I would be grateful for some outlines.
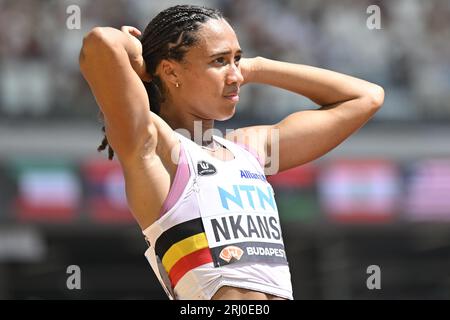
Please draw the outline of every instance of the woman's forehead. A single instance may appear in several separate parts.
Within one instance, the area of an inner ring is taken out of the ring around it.
[[[219,53],[227,51],[235,52],[240,50],[239,42],[235,33],[231,26],[224,20],[210,19],[204,24],[202,26],[199,30],[198,37],[199,35],[200,40],[198,44],[199,53],[210,56]]]

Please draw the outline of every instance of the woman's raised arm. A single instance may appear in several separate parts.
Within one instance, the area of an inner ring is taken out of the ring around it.
[[[139,40],[135,36],[140,35],[140,31],[132,27],[122,27],[122,30],[106,27],[95,27],[84,37],[79,59],[80,70],[88,83],[105,118],[106,133],[109,143],[117,154],[121,162],[127,162],[138,157],[147,157],[153,153],[156,145],[156,129],[152,122],[148,96],[144,86],[141,80],[150,80],[145,71],[145,64],[142,57],[142,47]]]
[[[269,152],[273,167],[275,161],[275,170],[272,168],[271,174],[307,163],[324,155],[337,146],[366,123],[377,111],[384,102],[384,92],[383,88],[375,84],[350,76],[324,69],[303,65],[283,62],[257,57],[257,58],[241,60],[241,68],[246,83],[258,83],[270,85],[303,95],[322,106],[319,110],[309,110],[293,113],[275,125],[243,128],[241,134],[249,136],[261,136],[261,129],[268,133],[262,135],[268,138],[262,143],[263,147],[257,145],[260,155],[267,158]],[[279,139],[271,139],[274,135]],[[273,130],[278,131],[273,134]],[[272,150],[276,150],[274,155]]]

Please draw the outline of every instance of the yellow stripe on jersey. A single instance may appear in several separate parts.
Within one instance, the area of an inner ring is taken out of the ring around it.
[[[178,260],[191,253],[209,246],[207,240],[206,235],[204,232],[192,236],[178,242],[172,245],[163,256],[162,263],[167,272],[169,273],[171,269],[175,264]]]

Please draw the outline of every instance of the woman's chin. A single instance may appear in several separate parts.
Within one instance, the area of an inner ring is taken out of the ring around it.
[[[228,105],[226,108],[223,113],[222,111],[220,116],[215,119],[218,121],[224,121],[228,120],[234,116],[236,109],[236,104],[231,107],[231,109]]]

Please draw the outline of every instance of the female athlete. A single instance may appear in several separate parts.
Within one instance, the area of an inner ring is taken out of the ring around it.
[[[143,33],[131,26],[124,26],[120,30],[108,27],[96,27],[85,36],[80,54],[80,69],[88,83],[104,117],[105,138],[99,150],[108,147],[110,159],[116,154],[123,169],[129,206],[149,245],[145,255],[170,299],[292,299],[292,285],[273,191],[265,176],[307,163],[326,154],[366,123],[379,109],[384,99],[384,91],[380,86],[343,74],[310,66],[277,61],[262,57],[244,58],[235,32],[219,11],[198,6],[180,5],[163,10],[150,22]],[[299,111],[291,114],[276,124],[246,127],[230,131],[224,136],[213,131],[215,122],[229,119],[234,115],[242,87],[249,83],[269,85],[305,96],[321,106],[318,110]]]

